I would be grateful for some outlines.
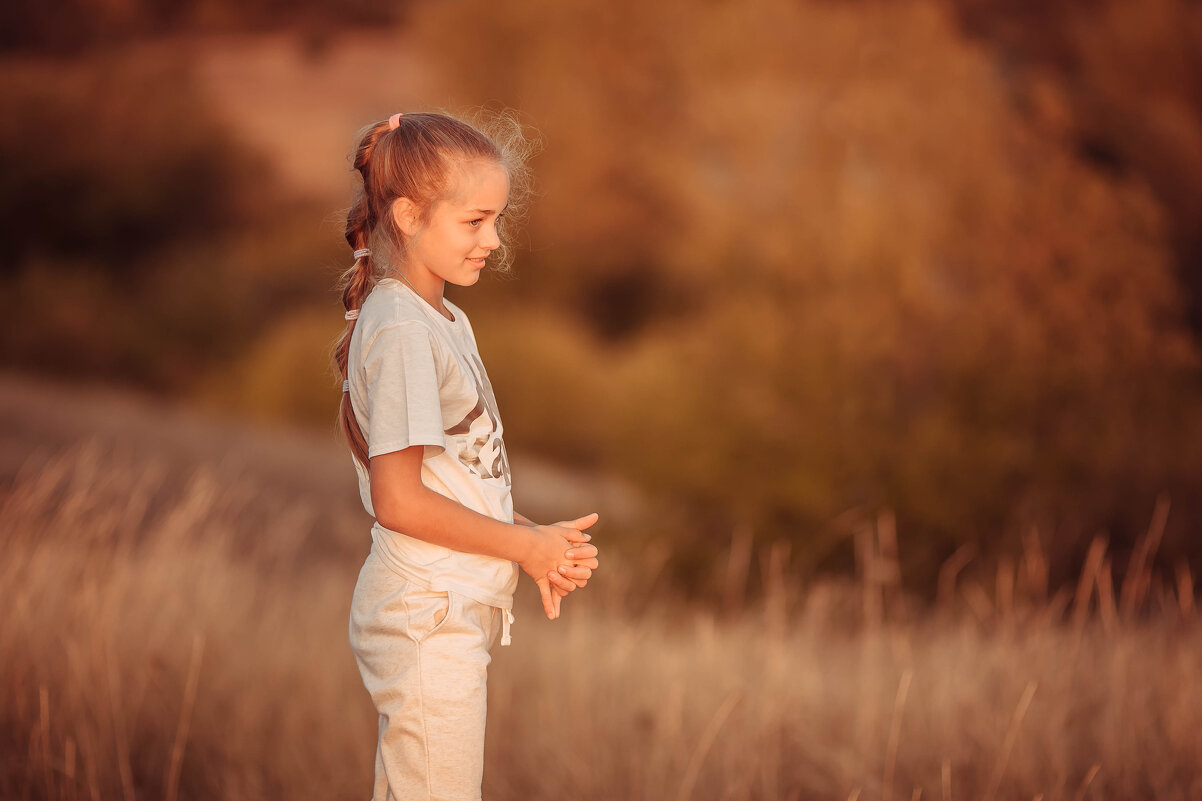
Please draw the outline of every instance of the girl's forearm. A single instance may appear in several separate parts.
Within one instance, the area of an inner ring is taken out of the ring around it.
[[[536,525],[524,517],[519,523],[515,514],[515,524],[510,524],[479,513],[424,486],[405,493],[404,498],[382,498],[375,504],[378,522],[384,527],[421,540],[462,552],[479,554],[501,558],[520,563],[526,560],[536,546],[536,535],[527,527]]]

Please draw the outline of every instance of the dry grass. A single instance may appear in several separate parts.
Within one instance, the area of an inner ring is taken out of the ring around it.
[[[743,566],[758,564],[738,537],[731,546],[731,583],[721,615],[646,591],[650,569],[608,553],[604,571],[556,624],[540,620],[527,594],[521,597],[514,647],[494,652],[485,796],[490,799],[1067,799],[1202,799],[1202,633],[1194,613],[1192,577],[1184,570],[1171,585],[1153,581],[1148,571],[1117,587],[1100,544],[1076,594],[1046,592],[1037,540],[987,582],[970,581],[949,562],[939,606],[921,613],[896,589],[896,537],[887,514],[859,531],[860,578],[798,589],[783,571],[780,552],[759,559],[770,594],[763,602],[742,598]],[[99,799],[362,798],[369,789],[376,721],[346,645],[346,618],[357,565],[345,548],[314,549],[323,527],[335,541],[358,534],[358,516],[332,526],[315,507],[321,497],[215,459],[196,458],[190,471],[177,474],[128,443],[118,447],[95,440],[28,460],[0,496],[0,585],[6,609],[0,630],[0,798]],[[1143,539],[1146,562],[1154,555],[1159,516]]]

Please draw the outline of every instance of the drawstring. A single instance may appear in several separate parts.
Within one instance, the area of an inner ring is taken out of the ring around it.
[[[507,646],[511,645],[511,626],[515,619],[511,609],[502,609],[502,632],[500,646]]]

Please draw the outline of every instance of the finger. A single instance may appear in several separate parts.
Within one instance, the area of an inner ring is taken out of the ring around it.
[[[552,594],[548,579],[541,579],[536,582],[539,588],[544,611],[548,619],[554,620],[556,616],[556,610],[553,604]]]
[[[566,595],[574,590],[578,587],[569,577],[562,575],[556,571],[548,572],[548,580],[552,588]]]
[[[580,562],[597,558],[599,552],[595,545],[585,543],[581,543],[572,545],[565,553],[565,560],[573,562]]]
[[[576,588],[583,588],[592,575],[592,570],[584,566],[571,566],[561,565],[558,569],[559,573],[573,582]]]
[[[552,596],[553,605],[556,619],[560,616],[562,601],[564,596],[554,593]]]
[[[587,529],[593,525],[598,521],[599,517],[598,513],[594,512],[570,522],[568,525],[574,528],[581,530]]]
[[[570,521],[561,521],[555,524],[557,526],[574,530],[579,532],[587,540],[591,535],[585,534],[584,530],[590,527],[596,523],[599,517],[597,513],[590,513],[589,515]],[[568,539],[574,539],[577,541],[583,541],[570,535]]]
[[[578,530],[569,526],[560,526],[562,534],[567,541],[574,544],[581,544],[588,543],[591,539],[591,535],[586,532]]]

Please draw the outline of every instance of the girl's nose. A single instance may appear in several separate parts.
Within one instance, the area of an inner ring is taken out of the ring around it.
[[[490,250],[494,250],[500,247],[500,242],[499,237],[495,225],[488,225],[482,237],[481,246]]]

